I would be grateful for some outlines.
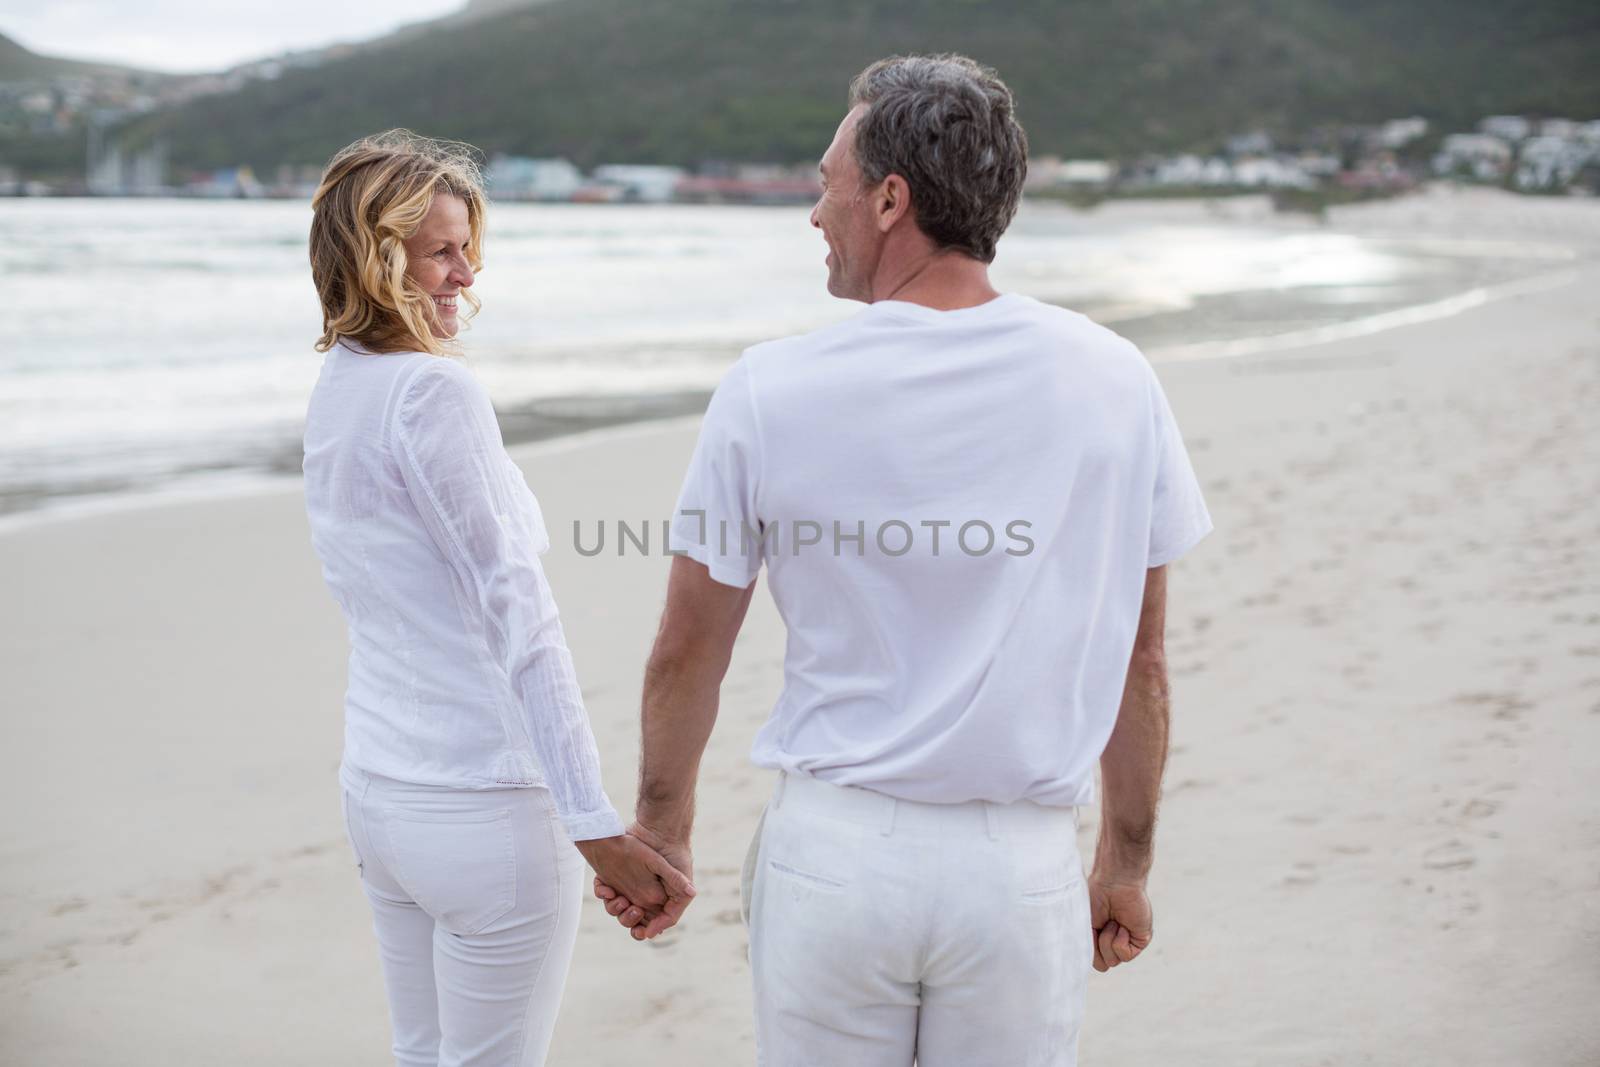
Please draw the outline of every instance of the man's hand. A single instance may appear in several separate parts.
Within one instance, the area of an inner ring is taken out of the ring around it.
[[[646,920],[646,914],[635,898],[601,876],[597,869],[594,887],[595,896],[605,902],[607,912],[618,919],[619,923],[630,930],[636,940],[650,939],[674,925],[681,916],[683,909],[678,909],[675,914],[663,910]],[[669,863],[686,879],[692,879],[693,861],[688,841],[675,841],[637,821],[628,830],[628,834],[638,839]]]
[[[630,833],[608,838],[577,842],[577,847],[596,874],[596,881],[615,888],[624,899],[628,915],[633,917],[634,937],[641,940],[652,937],[676,923],[696,892],[686,872],[675,866],[638,836]]]
[[[720,686],[731,659],[733,646],[753,594],[754,583],[739,588],[711,579],[707,565],[678,554],[670,568],[666,605],[646,669],[641,712],[641,750],[638,818],[628,835],[662,856],[687,880],[693,868],[689,847],[698,767],[717,715]],[[675,923],[684,909],[654,911],[629,888],[596,866],[595,894],[638,941],[652,938]]]
[[[1152,912],[1143,880],[1121,879],[1096,871],[1090,875],[1087,885],[1091,912],[1091,923],[1095,940],[1094,969],[1103,972],[1135,958],[1153,939]]]

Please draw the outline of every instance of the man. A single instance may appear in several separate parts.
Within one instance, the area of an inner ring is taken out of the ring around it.
[[[986,271],[1021,196],[1027,151],[1010,92],[993,72],[959,56],[880,60],[853,81],[849,110],[821,163],[824,191],[810,218],[826,240],[829,292],[870,305],[842,324],[748,349],[713,395],[679,501],[667,602],[646,675],[637,834],[687,873],[696,775],[717,709],[718,691],[761,564],[788,630],[784,691],[753,746],[755,763],[781,772],[747,862],[745,884],[760,1056],[768,1064],[1022,1065],[1074,1063],[1088,971],[1132,960],[1153,937],[1146,892],[1169,712],[1162,644],[1167,565],[1211,531],[1211,521],[1160,383],[1136,347],[1077,314],[992,288]],[[1076,807],[1095,801],[1093,765],[1099,759],[1104,788],[1101,836],[1087,881],[1075,848]],[[643,939],[670,924],[596,884],[610,911]]]

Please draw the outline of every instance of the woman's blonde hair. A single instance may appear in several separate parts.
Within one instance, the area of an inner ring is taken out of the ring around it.
[[[357,141],[334,155],[312,200],[313,212],[309,246],[313,279],[323,310],[323,332],[315,347],[324,352],[344,337],[376,352],[423,350],[436,355],[453,355],[458,351],[451,342],[434,337],[432,326],[434,311],[431,295],[406,276],[407,256],[403,242],[416,233],[438,193],[458,196],[467,205],[470,233],[466,259],[474,271],[480,271],[486,202],[478,166],[471,146],[421,137],[405,130],[392,130]],[[481,302],[467,289],[461,292],[475,314]]]

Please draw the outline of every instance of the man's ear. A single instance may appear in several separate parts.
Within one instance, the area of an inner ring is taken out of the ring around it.
[[[904,178],[897,174],[890,174],[882,182],[876,195],[875,212],[877,227],[881,233],[887,233],[899,220],[910,212],[911,202],[909,187]]]

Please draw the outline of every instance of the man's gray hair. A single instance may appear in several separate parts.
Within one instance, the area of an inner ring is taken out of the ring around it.
[[[1015,118],[1013,94],[993,70],[959,54],[893,56],[874,63],[855,77],[850,88],[850,106],[868,105],[855,130],[855,154],[866,183],[876,184],[891,174],[899,174],[909,186],[917,227],[941,248],[959,251],[989,264],[994,259],[997,242],[1016,212],[1027,170],[1027,138]]]

